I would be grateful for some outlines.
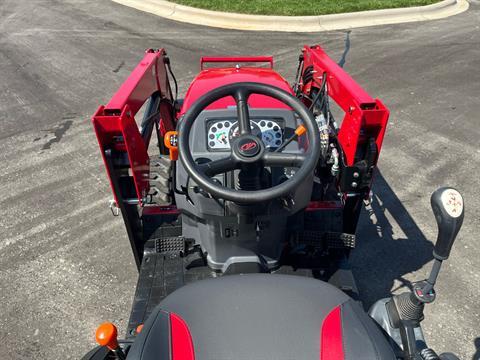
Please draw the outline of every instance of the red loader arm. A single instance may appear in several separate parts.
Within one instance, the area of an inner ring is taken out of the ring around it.
[[[92,119],[96,134],[107,170],[117,206],[121,198],[137,198],[139,204],[143,204],[149,191],[149,157],[147,151],[153,127],[153,122],[142,124],[142,134],[135,121],[135,116],[146,101],[150,99],[150,107],[147,107],[146,115],[159,120],[159,126],[162,134],[175,128],[172,104],[173,99],[166,68],[168,61],[164,49],[156,50],[146,50],[144,58],[133,71],[107,105],[99,108]],[[118,194],[122,191],[114,185],[116,175],[111,173],[121,169],[131,172],[134,183],[136,194]],[[116,152],[116,160],[112,164],[106,157],[106,152]],[[149,110],[157,102],[161,103],[154,109],[154,113],[148,114]],[[120,165],[122,154],[125,161]]]
[[[319,88],[323,73],[327,75],[328,94],[341,108],[346,113],[338,133],[338,138],[342,146],[347,166],[353,166],[360,149],[369,138],[374,138],[377,146],[377,156],[380,151],[389,115],[389,111],[380,100],[374,99],[339,66],[328,56],[320,46],[305,46],[302,52],[304,61],[303,69],[304,75],[306,71],[313,71],[313,76],[308,82],[301,84],[300,89],[305,95],[310,95],[314,87]]]
[[[300,75],[297,81],[297,96],[301,97],[307,107],[312,105],[314,94],[320,92],[324,81],[328,94],[327,99],[331,97],[344,112],[344,117],[340,127],[335,135],[341,154],[341,169],[337,184],[339,192],[343,194],[344,218],[344,231],[354,235],[361,207],[362,200],[369,197],[374,172],[380,152],[389,115],[389,111],[380,100],[374,99],[369,95],[338,65],[326,54],[320,46],[305,46],[300,57]]]

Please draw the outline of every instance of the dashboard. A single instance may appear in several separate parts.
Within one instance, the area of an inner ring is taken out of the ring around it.
[[[206,133],[207,137],[207,148],[211,151],[224,151],[230,149],[230,142],[239,135],[237,120],[233,118],[217,119],[207,121],[207,129]],[[284,120],[280,118],[250,118],[252,134],[256,136],[262,140],[266,148],[277,148],[283,143],[284,137],[283,130],[284,124]]]

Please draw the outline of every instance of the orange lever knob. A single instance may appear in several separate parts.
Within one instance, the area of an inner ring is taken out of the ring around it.
[[[295,133],[297,136],[301,136],[307,132],[307,130],[304,125],[300,125],[296,128]]]
[[[168,131],[164,136],[164,143],[166,147],[170,150],[170,160],[175,161],[178,159],[178,132],[176,131]]]
[[[116,350],[119,346],[117,338],[118,333],[116,327],[112,323],[106,322],[98,327],[96,331],[96,340],[99,345],[104,346],[111,350]]]

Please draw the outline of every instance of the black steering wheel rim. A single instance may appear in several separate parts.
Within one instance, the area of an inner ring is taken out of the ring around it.
[[[319,131],[313,116],[300,100],[282,89],[266,84],[251,82],[241,82],[218,87],[199,98],[189,109],[181,120],[178,129],[178,146],[180,159],[186,171],[199,187],[211,194],[214,198],[218,198],[238,203],[260,203],[283,197],[295,191],[302,182],[314,171],[320,155]],[[248,113],[248,97],[252,94],[259,94],[268,96],[276,99],[287,105],[297,113],[307,130],[308,150],[303,154],[287,154],[266,152],[262,141],[255,141],[250,132],[250,121]],[[189,139],[193,124],[203,110],[212,103],[226,96],[231,96],[235,99],[237,106],[238,123],[240,135],[231,145],[231,153],[229,158],[215,161],[201,165],[196,163],[191,153]],[[282,183],[267,189],[247,191],[228,188],[217,184],[208,176],[237,169],[239,164],[250,163],[260,161],[267,166],[279,165],[287,167],[292,166],[300,168],[291,178]],[[248,146],[259,147],[258,152],[253,155],[248,155],[239,150]],[[246,143],[244,138],[251,142]],[[243,141],[245,145],[239,143]]]

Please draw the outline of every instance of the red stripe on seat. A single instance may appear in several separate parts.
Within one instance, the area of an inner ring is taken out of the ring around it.
[[[321,343],[320,360],[344,360],[343,342],[342,335],[341,310],[340,305],[330,312],[323,322],[321,332]]]
[[[172,360],[195,360],[194,350],[193,343],[190,332],[187,325],[182,318],[172,312],[170,315],[171,332],[172,350]]]

